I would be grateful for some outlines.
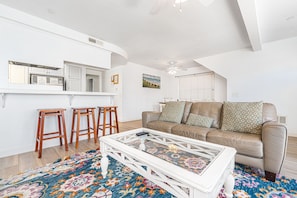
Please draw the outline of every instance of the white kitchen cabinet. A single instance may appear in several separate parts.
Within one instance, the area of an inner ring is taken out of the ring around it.
[[[63,76],[64,74],[64,70],[60,68],[49,68],[51,67],[45,68],[33,67],[29,67],[29,73],[34,74],[48,75],[51,76]]]
[[[9,65],[9,83],[20,84],[28,84],[29,78],[28,67],[22,66],[13,66]]]

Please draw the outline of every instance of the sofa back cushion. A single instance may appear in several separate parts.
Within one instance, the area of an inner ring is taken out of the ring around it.
[[[176,123],[181,123],[182,118],[184,113],[185,103],[187,102],[175,102],[171,101],[173,102],[167,102],[159,118],[160,121],[164,121]]]
[[[183,117],[181,122],[182,124],[186,124],[186,123],[188,119],[189,113],[190,115],[191,108],[193,103],[191,102],[186,102],[185,105]]]
[[[222,125],[221,129],[224,131],[228,131],[245,132],[251,133],[260,134],[262,129],[263,117],[262,113],[263,109],[263,103],[261,102],[225,102],[223,106]]]
[[[263,119],[262,117],[263,123],[269,121],[277,121],[277,112],[276,108],[273,104],[269,103],[263,103]]]
[[[194,102],[192,105],[190,113],[191,113],[212,118],[213,118],[213,121],[211,127],[214,128],[220,128],[221,113],[222,107],[223,104],[219,102]]]

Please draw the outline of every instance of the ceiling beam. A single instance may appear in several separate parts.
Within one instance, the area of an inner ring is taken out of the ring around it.
[[[252,48],[255,51],[261,50],[262,48],[262,44],[261,42],[259,29],[257,15],[256,9],[255,0],[237,0],[241,13],[249,38]]]

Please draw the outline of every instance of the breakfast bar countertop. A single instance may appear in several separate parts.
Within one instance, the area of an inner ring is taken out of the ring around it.
[[[41,94],[48,95],[83,95],[87,96],[88,95],[93,96],[91,95],[97,96],[101,95],[106,96],[112,96],[116,95],[116,93],[100,92],[79,92],[71,91],[53,90],[43,90],[19,89],[0,89],[0,94],[28,94],[37,95]]]
[[[71,91],[53,90],[35,90],[17,89],[0,89],[0,94],[2,98],[2,108],[6,107],[5,106],[6,100],[6,96],[7,94],[24,95],[67,95],[69,99],[69,103],[70,107],[72,105],[72,101],[75,95],[76,96],[113,96],[117,95],[116,93],[100,92],[79,92]]]
[[[72,118],[72,107],[93,107],[114,105],[116,93],[98,92],[86,92],[64,91],[60,90],[24,89],[0,88],[0,110],[1,132],[5,132],[6,136],[0,140],[0,157],[4,157],[34,150],[36,130],[37,125],[38,109],[59,108],[65,109],[65,116],[67,136],[70,137]],[[47,122],[46,131],[55,131],[57,127],[54,121],[56,121],[54,117],[48,117],[49,121]],[[58,140],[55,139],[44,142],[44,148],[52,146],[56,146],[60,144]],[[84,128],[87,123],[82,120],[81,124]]]

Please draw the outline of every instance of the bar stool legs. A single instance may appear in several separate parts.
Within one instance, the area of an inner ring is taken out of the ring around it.
[[[42,156],[43,141],[51,139],[58,138],[60,139],[60,144],[62,147],[62,139],[64,139],[65,149],[67,151],[68,151],[68,147],[66,129],[65,118],[64,113],[65,109],[40,109],[39,111],[38,122],[36,138],[35,151],[36,153],[38,150],[38,158],[41,158]],[[58,131],[45,133],[44,131],[44,127],[45,117],[47,117],[48,116],[57,116],[58,120]]]
[[[70,140],[70,144],[72,144],[73,140],[73,136],[75,132],[76,136],[76,143],[75,148],[78,149],[79,141],[79,136],[88,135],[88,140],[90,140],[90,134],[93,133],[94,133],[94,142],[97,143],[97,136],[98,138],[97,131],[95,117],[95,108],[73,108],[72,121],[71,136]],[[81,116],[86,116],[87,120],[87,129],[80,129]],[[92,118],[92,122],[93,128],[90,127],[90,115]],[[75,122],[76,124],[76,130],[75,127]],[[84,133],[79,133],[81,132],[86,132]],[[92,128],[92,132],[91,130]]]
[[[97,130],[97,134],[99,134],[99,130],[102,130],[102,134],[104,137],[106,133],[106,129],[110,128],[110,134],[112,134],[112,129],[115,128],[118,134],[119,132],[118,120],[117,113],[117,106],[105,106],[103,107],[98,107],[98,115]],[[115,122],[114,126],[112,123],[113,122],[112,117],[112,113],[114,114]],[[104,123],[100,124],[101,116],[103,113],[103,122]],[[109,114],[109,121],[107,124],[107,114]],[[102,125],[102,129],[101,127]]]

